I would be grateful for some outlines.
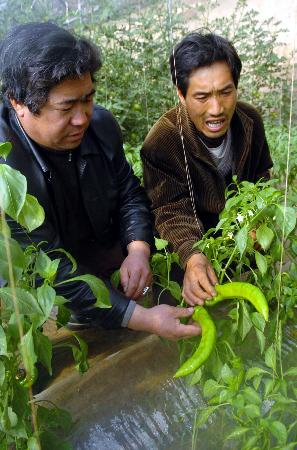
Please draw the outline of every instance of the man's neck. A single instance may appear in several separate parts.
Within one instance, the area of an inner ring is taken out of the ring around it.
[[[198,136],[203,143],[209,148],[216,148],[220,146],[223,142],[225,138],[227,133],[224,134],[224,135],[217,138],[211,138],[204,135],[204,134],[197,130],[197,132]]]

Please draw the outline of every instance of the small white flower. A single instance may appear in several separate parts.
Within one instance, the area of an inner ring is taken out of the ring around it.
[[[233,237],[233,233],[232,232],[228,232],[227,235],[231,240]]]
[[[240,223],[244,221],[244,216],[239,213],[236,218],[239,223],[240,221]]]
[[[276,220],[276,216],[274,216],[272,220],[275,221]]]
[[[252,210],[248,210],[247,212],[249,216],[253,216],[254,215]]]

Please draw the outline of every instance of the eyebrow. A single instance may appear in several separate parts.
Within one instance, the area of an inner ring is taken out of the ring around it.
[[[59,102],[55,102],[55,105],[65,105],[72,104],[78,101],[84,101],[89,97],[93,95],[95,93],[95,89],[93,88],[90,92],[85,95],[84,95],[80,97],[70,97]]]
[[[222,88],[216,91],[219,92],[223,92],[223,91],[232,87],[232,88],[234,87],[234,83],[231,82],[229,83]],[[194,95],[207,95],[211,93],[213,91],[197,91],[192,94]]]

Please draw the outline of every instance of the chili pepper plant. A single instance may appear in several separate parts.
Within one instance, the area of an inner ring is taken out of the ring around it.
[[[66,299],[56,293],[55,288],[62,283],[55,280],[60,260],[59,255],[64,254],[72,261],[72,270],[66,282],[77,279],[88,283],[97,299],[96,307],[110,307],[108,291],[102,281],[91,275],[73,276],[76,269],[76,262],[65,250],[60,249],[46,253],[43,249],[43,243],[32,242],[24,248],[14,239],[9,225],[12,219],[21,227],[26,230],[29,242],[31,231],[41,226],[44,220],[44,210],[35,197],[27,193],[27,179],[19,172],[4,164],[0,164],[0,208],[1,212],[0,229],[0,299],[1,303],[0,322],[0,449],[32,450],[41,449],[71,449],[70,445],[64,440],[71,427],[71,418],[68,413],[55,407],[35,402],[31,389],[38,377],[38,367],[43,366],[51,376],[53,347],[50,340],[43,332],[43,326],[47,320],[54,320],[51,315],[53,308],[58,309],[56,322],[58,327],[66,325],[70,312],[65,308]],[[87,354],[87,345],[77,334],[71,333],[74,340],[61,344],[71,348],[77,369],[83,373],[88,369]],[[0,157],[5,160],[12,148],[9,143],[0,144]]]
[[[283,358],[283,335],[292,332],[296,319],[297,269],[296,265],[297,247],[296,224],[296,192],[294,185],[286,197],[277,180],[260,181],[255,184],[244,181],[239,183],[235,177],[226,194],[226,204],[216,228],[209,230],[195,246],[197,250],[203,252],[211,262],[217,274],[220,283],[233,282],[247,282],[261,289],[269,304],[269,322],[249,303],[235,298],[206,309],[215,323],[217,331],[216,345],[211,355],[202,366],[185,380],[191,385],[195,385],[204,396],[205,406],[197,411],[193,426],[192,449],[198,448],[198,438],[207,426],[216,426],[216,435],[221,436],[220,448],[249,450],[264,449],[294,449],[297,445],[297,423],[296,416],[297,394],[297,366],[288,364],[287,358]],[[172,296],[183,306],[181,286],[169,277],[172,263],[178,261],[177,255],[168,251],[165,240],[157,240],[157,252],[152,258],[155,282],[171,292]],[[179,347],[181,364],[195,353],[200,339],[181,340]]]

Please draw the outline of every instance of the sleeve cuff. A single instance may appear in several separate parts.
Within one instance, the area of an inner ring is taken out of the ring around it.
[[[134,300],[130,300],[125,312],[124,316],[121,323],[121,327],[127,327],[128,323],[129,322],[132,315],[136,306],[136,302]]]

